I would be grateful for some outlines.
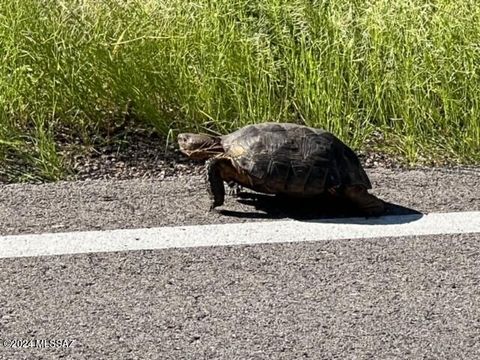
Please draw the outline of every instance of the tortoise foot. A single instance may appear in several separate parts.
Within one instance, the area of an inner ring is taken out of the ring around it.
[[[369,193],[364,187],[360,186],[350,186],[345,189],[345,195],[365,216],[370,217],[378,217],[384,214],[386,209],[385,202],[373,195]]]

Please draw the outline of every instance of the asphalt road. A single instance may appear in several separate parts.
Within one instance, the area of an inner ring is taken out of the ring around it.
[[[15,349],[0,346],[0,359],[402,359],[475,359],[480,357],[480,234],[458,235],[311,242],[307,243],[199,248],[4,259],[0,259],[0,339],[11,341],[16,339],[59,340],[74,341],[69,348],[37,348]],[[132,180],[117,182],[91,182],[38,185],[12,185],[0,187],[0,235],[11,234],[192,224],[222,223],[306,216],[289,206],[278,208],[275,200],[259,198],[228,199],[222,213],[207,213],[208,201],[200,177],[160,181]],[[476,169],[410,171],[370,169],[375,194],[392,203],[388,212],[436,212],[480,210],[480,170]],[[317,216],[329,216],[327,208]]]
[[[301,216],[305,215],[303,210],[290,205],[280,206],[270,199],[257,201],[247,198],[240,201],[231,197],[227,197],[225,206],[218,212],[208,213],[209,201],[206,193],[204,180],[200,175],[191,177],[167,178],[163,181],[145,180],[64,182],[40,185],[0,185],[0,235],[102,229],[128,228],[237,222]],[[400,206],[422,212],[470,211],[480,210],[480,168],[472,169],[442,170],[416,170],[408,171],[381,169],[368,169],[374,188],[373,192],[384,200],[398,205],[389,209],[390,214],[401,211]],[[312,217],[330,216],[332,211],[328,208],[318,212],[308,212]]]

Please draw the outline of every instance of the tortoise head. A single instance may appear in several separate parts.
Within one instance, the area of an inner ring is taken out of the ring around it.
[[[177,140],[179,145],[180,151],[192,159],[201,160],[207,159],[216,155],[220,154],[224,152],[224,150],[222,146],[220,137],[204,134],[182,133],[178,135]]]

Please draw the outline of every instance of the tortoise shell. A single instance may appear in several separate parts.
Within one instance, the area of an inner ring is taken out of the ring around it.
[[[300,196],[304,197],[320,194],[331,188],[354,185],[359,185],[371,190],[371,183],[354,152],[340,140],[332,134],[326,131],[296,124],[282,123],[261,123],[247,126],[220,138],[225,153],[220,156],[229,158],[238,172],[238,183],[260,192]]]

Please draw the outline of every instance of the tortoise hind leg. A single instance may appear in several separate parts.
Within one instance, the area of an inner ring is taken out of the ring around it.
[[[344,196],[349,200],[363,213],[367,216],[381,216],[385,211],[385,203],[374,195],[370,194],[366,188],[362,186],[347,186],[344,190]]]
[[[207,161],[206,165],[207,173],[208,189],[212,202],[209,210],[213,210],[215,207],[223,205],[224,201],[225,195],[224,181],[231,182],[233,175],[236,171],[230,159],[226,158],[212,158]]]

